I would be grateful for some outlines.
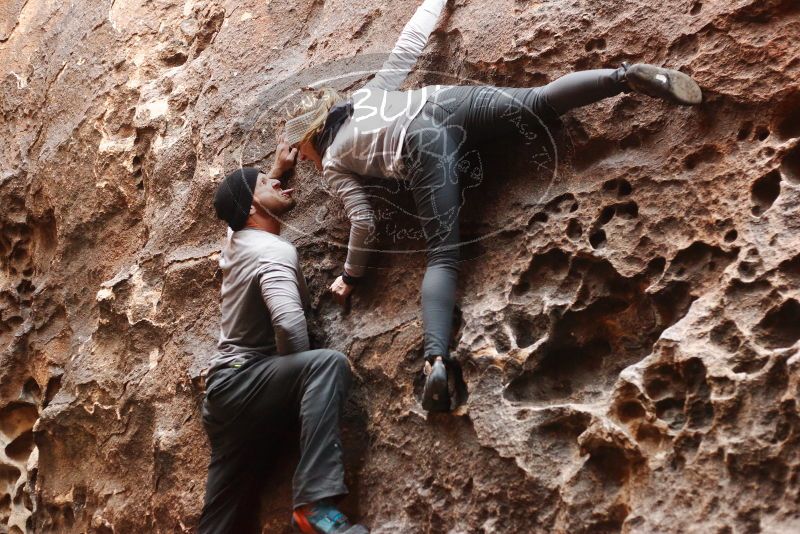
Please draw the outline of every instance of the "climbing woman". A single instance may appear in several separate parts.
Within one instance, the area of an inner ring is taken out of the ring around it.
[[[459,210],[460,206],[459,159],[468,150],[489,140],[554,123],[564,112],[627,92],[636,92],[683,105],[699,105],[702,97],[700,88],[687,74],[647,64],[622,64],[619,68],[582,71],[567,74],[544,86],[535,88],[501,88],[490,86],[430,86],[408,91],[398,90],[424,48],[447,0],[425,0],[404,28],[389,58],[371,81],[347,97],[328,87],[306,94],[284,127],[287,143],[298,148],[300,160],[313,160],[327,185],[341,198],[351,224],[347,256],[342,274],[332,283],[331,290],[342,303],[358,284],[367,264],[375,218],[362,177],[395,177],[409,182],[426,241],[427,265],[422,284],[422,302],[425,359],[431,366],[423,391],[423,409],[430,411],[450,411],[451,405],[447,374],[459,369],[449,352],[459,261]]]

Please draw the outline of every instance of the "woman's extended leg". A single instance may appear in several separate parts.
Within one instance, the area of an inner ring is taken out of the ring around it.
[[[460,86],[443,89],[433,96],[432,100],[450,112],[447,122],[452,125],[459,125],[466,130],[467,143],[477,142],[545,127],[565,112],[632,90],[680,104],[698,104],[702,97],[700,89],[690,77],[677,71],[644,64],[624,65],[616,69],[601,69],[581,71],[567,74],[542,87],[522,88],[483,86]]]
[[[450,406],[444,362],[449,362],[449,346],[453,323],[453,314],[459,265],[459,215],[461,204],[461,194],[457,169],[461,146],[459,130],[450,130],[436,121],[434,116],[439,115],[439,119],[443,118],[442,111],[428,103],[407,131],[405,159],[418,215],[426,238],[427,265],[422,284],[422,301],[425,359],[434,366],[423,393],[423,406],[426,410],[447,411]],[[441,356],[442,362],[434,361]]]
[[[572,109],[590,104],[626,91],[624,80],[624,68],[617,69],[603,69],[583,71],[567,74],[542,87],[522,88],[483,86],[461,86],[443,89],[433,96],[432,100],[451,114],[447,119],[448,124],[462,126],[466,132],[466,140],[470,145],[492,139],[534,131],[553,123],[559,116]]]

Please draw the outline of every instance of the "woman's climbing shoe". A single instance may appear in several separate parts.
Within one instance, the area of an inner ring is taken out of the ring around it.
[[[304,534],[369,534],[369,530],[365,527],[361,525],[351,525],[346,516],[342,513],[334,506],[328,503],[323,501],[295,509],[292,516],[292,526],[298,531]]]
[[[675,70],[663,68],[648,64],[635,64],[629,67],[623,63],[625,70],[625,82],[630,89],[637,92],[683,105],[699,105],[702,100],[702,92],[699,86],[690,76]]]
[[[422,405],[425,410],[431,412],[446,412],[450,411],[450,398],[448,386],[448,378],[445,365],[441,357],[436,357],[431,370],[426,379],[423,391],[422,400]]]

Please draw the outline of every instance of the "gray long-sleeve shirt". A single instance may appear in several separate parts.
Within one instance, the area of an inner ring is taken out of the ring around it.
[[[323,180],[342,201],[351,224],[345,268],[350,275],[359,276],[363,274],[368,261],[370,245],[366,242],[374,228],[374,215],[368,195],[360,181],[361,176],[394,177],[406,178],[401,158],[404,137],[409,124],[418,114],[430,96],[445,86],[427,86],[410,92],[398,90],[415,64],[440,16],[446,0],[425,0],[406,25],[389,57],[375,77],[360,89],[352,93],[354,114],[344,123],[322,158]]]
[[[219,262],[223,273],[220,333],[216,356],[212,359],[210,372],[221,366],[233,363],[240,363],[251,357],[261,354],[290,354],[310,349],[304,312],[309,306],[308,290],[300,268],[297,251],[292,244],[279,236],[259,229],[245,228],[229,234]]]

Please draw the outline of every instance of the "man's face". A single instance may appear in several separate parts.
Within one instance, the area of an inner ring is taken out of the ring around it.
[[[300,160],[302,161],[306,160],[313,161],[317,170],[322,172],[322,159],[320,154],[316,150],[313,145],[311,141],[307,141],[298,145],[298,155]]]
[[[261,172],[257,178],[250,213],[254,213],[256,209],[273,216],[278,216],[288,212],[296,206],[296,200],[292,197],[293,189],[283,189],[280,180],[268,177],[265,173]]]

